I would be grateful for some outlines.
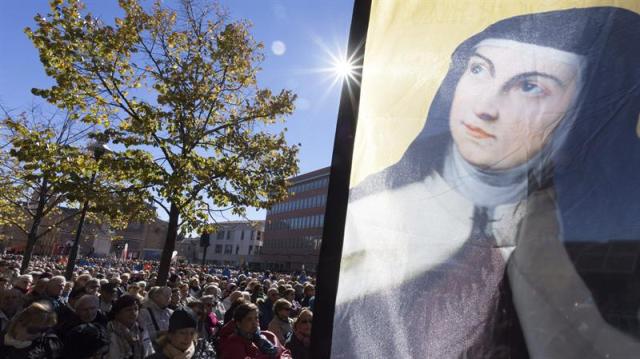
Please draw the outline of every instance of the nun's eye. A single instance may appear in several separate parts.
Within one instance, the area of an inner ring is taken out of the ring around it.
[[[469,68],[469,71],[473,74],[478,75],[476,74],[480,74],[484,71],[484,67],[480,64],[471,64]]]
[[[534,96],[541,95],[545,93],[545,91],[542,87],[535,83],[527,80],[521,82],[519,86],[519,90],[526,94]]]

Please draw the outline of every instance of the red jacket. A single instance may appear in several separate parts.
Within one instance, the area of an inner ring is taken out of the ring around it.
[[[221,340],[221,359],[292,359],[289,350],[284,348],[273,333],[266,331],[261,331],[262,334],[278,348],[277,354],[273,357],[267,354],[261,353],[256,345],[251,341],[234,333]]]

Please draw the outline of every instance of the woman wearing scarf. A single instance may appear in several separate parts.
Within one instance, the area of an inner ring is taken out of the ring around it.
[[[196,353],[195,343],[198,336],[197,329],[197,320],[192,311],[187,308],[181,308],[173,312],[170,318],[168,332],[162,332],[158,338],[157,342],[159,349],[156,353],[146,358],[149,359],[192,359]]]
[[[624,357],[640,351],[636,337],[638,325],[627,331],[601,312],[598,293],[587,287],[568,257],[565,242],[580,240],[638,239],[640,228],[635,224],[640,217],[638,186],[640,174],[632,164],[640,162],[640,143],[636,130],[640,108],[640,49],[629,45],[640,43],[640,16],[630,11],[611,7],[559,10],[504,19],[460,44],[452,56],[451,66],[432,102],[425,127],[396,164],[362,182],[350,194],[334,323],[332,358],[408,357],[459,358],[553,358]],[[386,323],[386,340],[379,340],[379,328],[369,323]]]
[[[276,335],[279,341],[284,344],[288,341],[293,333],[293,319],[289,317],[292,307],[291,303],[285,299],[280,298],[274,303],[273,308],[274,317],[270,322],[268,326],[268,330]]]
[[[234,333],[224,338],[221,343],[220,353],[222,359],[268,359],[291,358],[289,351],[283,347],[273,333],[266,331],[260,331],[258,319],[258,308],[255,304],[248,302],[244,302],[237,307],[234,311],[233,319],[236,326]]]
[[[131,295],[124,295],[115,301],[109,314],[109,321],[107,328],[110,334],[110,343],[109,358],[114,359],[142,359],[154,353],[152,344],[148,334],[137,322],[140,307],[140,303],[138,299]]]

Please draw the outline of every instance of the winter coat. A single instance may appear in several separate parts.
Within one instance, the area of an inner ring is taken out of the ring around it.
[[[159,331],[167,331],[169,326],[169,319],[174,311],[168,308],[160,309],[157,304],[151,300],[146,300],[142,305],[138,318],[138,322],[143,329],[147,332],[152,341],[156,340]]]
[[[266,331],[261,331],[262,334],[270,341],[275,344],[278,350],[275,356],[268,355],[261,352],[256,344],[249,340],[239,335],[235,332],[222,341],[221,346],[222,350],[221,355],[221,359],[280,359],[291,358],[289,350],[284,348],[273,333]]]
[[[310,350],[310,346],[308,345],[305,346],[304,342],[301,340],[294,334],[292,336],[290,341],[286,343],[286,347],[291,353],[292,359],[310,359],[311,357]]]
[[[44,334],[32,341],[30,345],[23,347],[17,342],[6,334],[0,337],[0,358],[21,359],[56,359],[61,358],[62,348],[62,343],[55,334],[50,333],[48,334]]]
[[[275,334],[278,339],[281,343],[286,343],[290,338],[293,333],[293,319],[289,318],[285,321],[282,320],[275,315],[269,324],[268,329],[271,332]]]
[[[109,359],[142,359],[154,353],[154,350],[150,339],[147,332],[142,329],[137,322],[135,323],[133,328],[129,329],[124,327],[122,324],[115,321],[109,321],[107,328],[109,332],[110,342]]]

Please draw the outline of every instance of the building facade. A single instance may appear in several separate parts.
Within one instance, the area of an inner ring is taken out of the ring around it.
[[[138,222],[130,223],[125,229],[116,231],[116,240],[113,241],[113,254],[120,257],[125,244],[127,245],[127,257],[136,259],[159,260],[163,248],[167,233],[168,227],[168,222],[158,219],[156,219],[148,223],[142,223]]]
[[[330,167],[327,167],[289,179],[288,197],[283,201],[273,206],[267,213],[265,231],[265,242],[262,252],[261,261],[265,269],[284,271],[291,271],[302,270],[315,271],[320,251],[329,182]]]
[[[213,265],[245,266],[256,269],[257,261],[262,250],[265,221],[230,221],[228,222],[219,223],[219,230],[209,235],[209,245],[206,249],[205,263]],[[202,263],[204,248],[200,246],[200,238],[192,238],[183,240],[178,246],[178,256],[186,259],[191,263]]]
[[[68,255],[75,239],[78,225],[79,209],[61,207],[58,211],[43,220],[40,226],[39,232],[48,231],[45,235],[39,237],[33,249],[33,255]],[[106,257],[110,254],[113,232],[108,225],[93,223],[90,219],[84,222],[78,249],[78,256]],[[27,234],[14,226],[6,225],[0,227],[1,249],[12,252],[23,253],[27,244]],[[70,219],[63,221],[66,217]]]

